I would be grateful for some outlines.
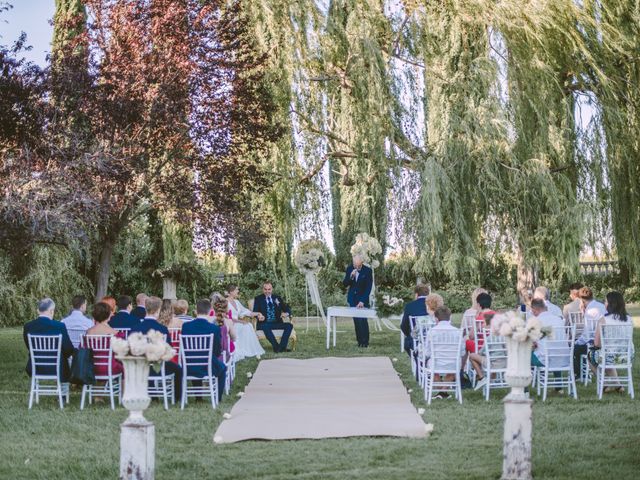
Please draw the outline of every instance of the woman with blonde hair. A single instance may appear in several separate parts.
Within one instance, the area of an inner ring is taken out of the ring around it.
[[[240,292],[238,285],[234,284],[230,284],[227,288],[226,292],[228,304],[228,313],[233,322],[236,337],[235,344],[236,349],[235,351],[236,361],[250,357],[256,357],[260,358],[265,352],[258,339],[252,323],[245,318],[250,317],[261,317],[261,314],[252,311],[246,308],[238,299]]]
[[[425,299],[427,309],[427,313],[431,316],[433,316],[436,310],[444,305],[444,300],[441,295],[434,293],[430,293]]]

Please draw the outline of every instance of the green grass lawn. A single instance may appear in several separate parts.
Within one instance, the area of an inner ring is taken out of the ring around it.
[[[238,365],[238,373],[232,392],[214,412],[206,402],[189,405],[184,411],[174,408],[167,412],[155,401],[145,414],[156,426],[156,478],[178,480],[210,478],[219,479],[343,479],[356,478],[379,479],[481,479],[500,478],[502,460],[503,390],[493,391],[491,402],[484,402],[480,392],[464,391],[463,406],[452,400],[435,401],[429,408],[411,376],[408,357],[399,353],[398,332],[372,332],[371,346],[364,354],[356,351],[352,324],[339,325],[338,347],[328,352],[334,356],[383,355],[398,359],[395,365],[411,395],[414,406],[426,408],[425,420],[436,426],[432,436],[425,440],[394,438],[362,438],[285,441],[254,441],[228,445],[213,445],[212,437],[225,412],[229,411],[248,380],[246,373],[255,371],[257,360],[245,360]],[[28,381],[24,368],[27,355],[19,329],[0,329],[0,479],[86,479],[117,478],[119,457],[119,424],[128,416],[122,406],[113,413],[106,404],[92,405],[83,411],[79,410],[79,393],[73,392],[70,406],[60,412],[55,397],[45,397],[30,412],[27,408]],[[535,478],[626,479],[637,478],[640,470],[640,411],[638,400],[632,401],[628,395],[609,394],[601,401],[596,400],[595,385],[579,388],[579,401],[552,393],[546,403],[534,400],[533,470]],[[324,345],[324,334],[312,330],[307,335],[299,324],[298,351],[285,355],[292,358],[307,358],[327,355]],[[636,357],[634,370],[637,389],[640,376],[640,360]],[[640,346],[640,330],[635,331],[636,346]],[[634,311],[638,327],[640,309]]]

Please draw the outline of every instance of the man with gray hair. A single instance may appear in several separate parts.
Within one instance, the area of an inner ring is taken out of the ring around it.
[[[38,302],[38,318],[25,324],[23,330],[23,338],[28,350],[29,349],[28,334],[53,336],[62,335],[60,366],[61,381],[65,382],[69,380],[70,376],[70,371],[68,358],[73,355],[75,350],[68,334],[65,324],[53,319],[55,311],[55,302],[49,298],[44,298]],[[49,367],[43,367],[39,374],[51,375],[55,374],[55,369],[53,365]],[[26,372],[30,377],[32,374],[32,368],[30,356],[26,368]]]
[[[563,317],[562,309],[556,305],[550,302],[550,292],[548,288],[543,286],[539,286],[534,290],[533,298],[543,300],[545,304],[547,312],[553,315]]]
[[[369,308],[370,305],[369,300],[373,284],[373,271],[363,263],[363,259],[361,255],[354,255],[352,264],[347,267],[343,281],[343,285],[348,288],[347,297],[347,301],[350,307],[363,308]],[[354,323],[356,336],[358,347],[367,348],[369,344],[369,327],[367,318],[354,318]]]

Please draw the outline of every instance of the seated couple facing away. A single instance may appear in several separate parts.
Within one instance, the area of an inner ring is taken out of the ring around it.
[[[269,281],[263,282],[263,293],[254,298],[253,307],[253,312],[257,313],[257,320],[256,329],[262,331],[276,353],[290,351],[287,347],[293,328],[293,324],[283,321],[291,316],[291,309],[285,302],[283,298],[273,293],[273,284]],[[282,330],[281,342],[277,342],[273,330]]]

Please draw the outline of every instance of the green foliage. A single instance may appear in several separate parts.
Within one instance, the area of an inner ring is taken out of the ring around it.
[[[71,307],[71,300],[74,295],[83,294],[92,299],[92,287],[88,279],[79,273],[81,265],[78,259],[72,251],[64,247],[58,246],[36,246],[26,254],[18,258],[12,257],[5,252],[0,251],[0,303],[3,307],[0,311],[0,326],[21,325],[33,319],[37,316],[36,306],[39,299],[46,297],[52,298],[56,303],[56,318],[61,318],[67,315]]]

